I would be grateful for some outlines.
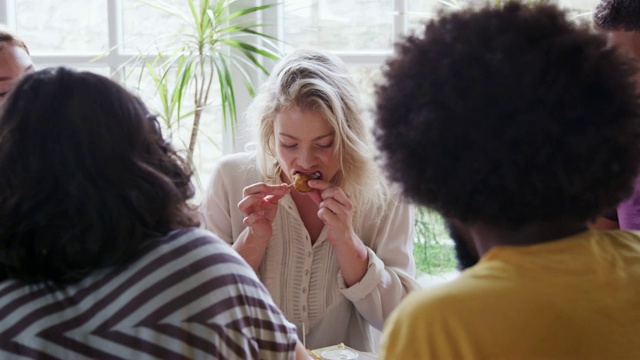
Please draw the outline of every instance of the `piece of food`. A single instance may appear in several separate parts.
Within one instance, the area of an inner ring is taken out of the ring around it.
[[[316,360],[320,360],[322,359],[311,350],[310,349],[306,349],[309,356],[311,356],[312,359]]]
[[[308,181],[312,179],[316,179],[320,177],[320,172],[315,172],[310,174],[302,173],[297,173],[293,175],[293,185],[296,190],[302,193],[309,192],[314,189],[308,185]]]

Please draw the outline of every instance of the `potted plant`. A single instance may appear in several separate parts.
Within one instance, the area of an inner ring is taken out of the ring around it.
[[[262,31],[262,24],[256,23],[255,18],[262,12],[278,4],[270,4],[240,9],[234,8],[236,0],[187,0],[188,10],[173,3],[163,1],[139,0],[142,2],[180,20],[183,28],[175,34],[160,37],[145,51],[134,58],[134,64],[142,65],[143,69],[139,74],[138,85],[145,75],[152,79],[159,104],[158,115],[168,130],[183,127],[183,122],[189,120],[190,134],[188,140],[184,141],[189,161],[193,161],[193,156],[200,129],[203,111],[217,98],[221,103],[222,120],[226,130],[230,126],[232,133],[237,122],[236,93],[233,76],[239,75],[251,97],[255,91],[251,76],[256,72],[268,73],[261,61],[266,59],[279,60],[279,53],[276,44],[278,40]],[[219,86],[219,92],[212,93],[215,85]],[[148,57],[149,51],[157,55]]]

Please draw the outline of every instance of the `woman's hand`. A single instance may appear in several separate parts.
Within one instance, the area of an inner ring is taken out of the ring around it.
[[[349,195],[344,192],[341,188],[332,183],[320,180],[310,180],[308,185],[318,191],[313,191],[309,194],[319,207],[318,216],[327,226],[327,232],[328,240],[335,250],[337,258],[345,283],[350,286],[360,281],[365,274],[368,266],[368,253],[365,245],[355,232],[353,228],[353,219],[354,207]]]
[[[319,208],[318,213],[318,217],[324,222],[327,227],[328,233],[328,239],[334,246],[338,245],[344,239],[348,239],[354,232],[352,223],[354,207],[350,197],[339,187],[334,184],[320,180],[312,180],[309,185],[318,190],[317,194],[320,196],[313,200],[318,203]]]
[[[272,223],[277,213],[278,201],[284,196],[290,192],[289,188],[286,184],[278,185],[269,185],[265,183],[258,183],[243,188],[243,199],[239,202],[238,207],[239,211],[245,216],[243,222],[247,227],[233,244],[233,248],[248,262],[255,271],[257,271],[263,259],[266,249],[268,240],[271,238],[273,232]]]
[[[244,198],[239,202],[238,207],[239,211],[245,216],[243,222],[250,230],[256,240],[263,241],[268,241],[272,235],[272,223],[275,218],[277,212],[278,202],[281,198],[290,192],[289,188],[286,184],[278,185],[269,185],[265,183],[257,183],[243,188],[243,194]]]

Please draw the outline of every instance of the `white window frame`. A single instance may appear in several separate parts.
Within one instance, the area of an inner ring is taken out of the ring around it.
[[[125,53],[117,45],[123,43],[122,18],[122,0],[105,0],[107,4],[108,49],[115,49],[104,56],[96,59],[97,53],[88,53],[84,55],[46,54],[39,53],[31,54],[35,64],[66,64],[70,66],[97,66],[108,67],[112,78],[120,82],[123,76],[116,71],[135,54]],[[347,65],[362,66],[381,66],[392,53],[392,48],[384,51],[334,51]],[[392,42],[396,42],[406,35],[409,29],[409,23],[408,0],[393,0],[393,7],[391,15],[393,19]],[[16,4],[17,0],[0,0],[0,25],[4,24],[12,32],[16,32]],[[275,33],[269,34],[282,39],[284,34],[283,17],[284,10],[282,6],[264,12],[264,19],[256,19],[264,23],[274,24]],[[224,154],[243,150],[245,144],[233,140],[230,131],[223,138],[222,150]],[[239,0],[232,4],[232,8],[241,8],[279,2],[276,0]],[[238,91],[236,100],[238,109],[245,109],[249,104],[251,100],[248,94],[244,91]],[[265,77],[255,73],[254,84],[259,85]],[[239,80],[235,88],[243,90],[243,86]]]
[[[95,66],[108,67],[112,78],[120,82],[123,76],[116,71],[135,54],[123,53],[117,45],[123,42],[121,11],[122,7],[122,0],[106,0],[107,4],[108,48],[113,50],[105,56],[96,59],[99,53],[89,53],[81,55],[73,54],[53,54],[33,53],[32,58],[35,64],[66,64],[70,66]],[[378,52],[346,51],[335,52],[349,65],[379,66],[391,54],[391,50]],[[406,9],[408,0],[394,0],[393,22],[394,26],[393,36],[395,41],[407,31],[408,23]],[[9,31],[16,32],[16,0],[0,0],[0,23],[6,26]],[[260,19],[267,23],[276,24],[277,33],[272,35],[282,38],[283,34],[282,18],[283,10],[281,6],[264,14],[269,19]],[[234,143],[230,133],[223,138],[223,153],[239,151],[244,148],[244,144]],[[278,2],[266,0],[240,0],[231,5],[235,7],[240,8]],[[237,101],[239,109],[246,108],[250,101],[249,95],[243,91],[239,91]],[[265,79],[257,74],[255,80],[256,85]],[[239,83],[237,88],[241,89],[243,85]]]

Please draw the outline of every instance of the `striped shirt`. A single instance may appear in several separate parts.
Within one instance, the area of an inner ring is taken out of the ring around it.
[[[170,234],[138,260],[125,268],[109,269],[97,272],[78,283],[61,289],[54,289],[40,285],[28,285],[11,280],[0,282],[0,359],[275,359],[295,359],[296,328],[286,320],[252,270],[228,245],[203,229],[185,229]]]

